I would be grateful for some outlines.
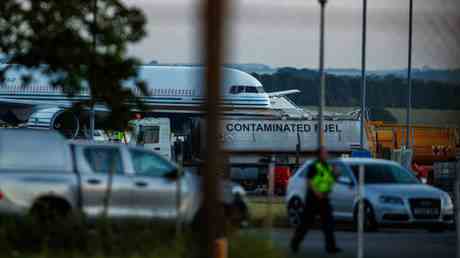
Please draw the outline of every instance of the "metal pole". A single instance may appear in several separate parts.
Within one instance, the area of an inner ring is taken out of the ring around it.
[[[205,83],[206,101],[203,105],[203,109],[206,114],[206,139],[205,168],[202,186],[204,217],[202,231],[203,235],[202,240],[203,248],[201,257],[215,257],[217,251],[226,252],[216,248],[217,239],[223,237],[223,211],[218,202],[218,196],[221,196],[220,192],[219,179],[217,172],[223,164],[220,142],[217,138],[220,134],[219,112],[220,92],[222,80],[221,67],[224,49],[224,25],[227,8],[227,0],[202,0],[203,6],[203,35],[204,40],[203,51],[204,55],[203,59],[206,66],[203,74]]]
[[[296,154],[296,169],[300,167],[300,160],[301,144],[300,135],[298,131],[297,133],[297,137]]]
[[[96,64],[95,60],[97,43],[97,37],[96,33],[97,27],[97,21],[98,5],[97,7],[98,0],[94,0],[93,3],[93,37],[92,48],[94,53],[93,56],[93,63],[91,69],[91,83],[90,88],[95,88],[96,75],[95,68]],[[94,103],[91,103],[91,108],[89,116],[90,121],[90,135],[89,137],[92,142],[94,139],[95,122],[95,118]]]
[[[363,0],[362,27],[362,78],[361,111],[361,115],[360,146],[361,150],[364,150],[365,124],[366,116],[366,94],[367,88],[366,81],[366,60],[367,26],[367,0]],[[364,204],[363,200],[364,192],[364,166],[359,166],[359,177],[358,198],[359,202],[358,211],[358,243],[357,258],[364,258]]]
[[[182,216],[181,212],[182,200],[182,170],[177,178],[176,185],[176,214],[177,212],[176,219],[176,236],[178,239],[182,232]],[[184,163],[184,153],[183,155],[184,149],[184,141],[181,140],[180,143],[181,148],[180,146],[181,154],[175,156],[177,161],[183,169]]]
[[[360,146],[361,150],[364,150],[365,125],[366,115],[366,104],[367,92],[366,61],[366,55],[367,33],[367,0],[363,0],[362,35],[362,61],[361,59],[362,67],[362,72],[361,77],[362,82],[361,91],[361,108],[360,141]]]
[[[178,178],[177,176],[176,187],[176,226],[176,236],[178,239],[182,232],[182,216],[181,212],[182,196],[182,186],[181,188],[182,180],[182,174],[179,174]]]
[[[411,126],[412,92],[412,49],[413,27],[413,0],[409,0],[409,28],[408,51],[408,68],[407,73],[408,95],[407,112],[406,117],[406,146],[409,150],[411,147],[410,140]]]
[[[456,200],[455,200],[456,220],[456,224],[457,242],[457,258],[460,258],[460,179],[459,170],[460,166],[457,164],[456,182],[455,185],[455,196]]]
[[[273,203],[274,199],[275,177],[274,172],[275,174],[275,157],[271,155],[268,170],[268,196],[267,217],[267,221],[266,225],[268,230],[268,233],[271,237],[271,230],[273,226]]]
[[[363,258],[364,256],[364,200],[364,175],[365,171],[364,165],[360,165],[359,168],[359,176],[358,197],[358,201],[359,199],[358,208],[358,250],[357,257],[359,258]]]
[[[323,129],[324,119],[325,94],[325,81],[326,79],[324,69],[324,38],[325,16],[325,7],[328,0],[319,0],[321,8],[320,25],[320,38],[319,61],[320,84],[319,101],[318,124],[317,132],[318,138],[318,148],[324,146],[324,133]]]
[[[95,123],[95,112],[94,107],[91,107],[89,116],[90,128],[90,140],[93,141],[94,139]]]

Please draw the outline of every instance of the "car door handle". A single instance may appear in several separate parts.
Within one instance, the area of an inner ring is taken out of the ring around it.
[[[138,187],[147,187],[148,185],[148,183],[143,181],[137,181],[139,182],[135,182],[135,185]]]
[[[97,179],[88,179],[87,181],[89,184],[96,185],[101,183],[101,180]]]

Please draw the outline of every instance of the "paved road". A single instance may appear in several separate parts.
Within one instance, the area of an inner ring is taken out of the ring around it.
[[[430,233],[424,230],[408,229],[383,229],[378,232],[365,234],[365,258],[448,258],[456,258],[456,233],[452,231],[441,233]],[[323,236],[321,231],[317,230],[312,230],[303,243],[298,255],[292,255],[292,257],[312,257],[319,258],[328,256],[324,254],[323,245]],[[334,257],[339,258],[347,258],[356,257],[357,241],[357,235],[353,232],[340,231],[336,233],[338,245],[345,251],[341,254]],[[275,244],[288,251],[288,243],[291,236],[291,230],[285,229],[275,229],[272,234],[272,238]]]

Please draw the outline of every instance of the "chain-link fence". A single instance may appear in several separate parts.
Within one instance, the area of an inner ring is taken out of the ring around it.
[[[460,162],[438,162],[434,164],[433,169],[433,184],[434,186],[443,190],[447,192],[454,200],[456,199],[455,188],[455,184],[458,179],[458,174],[460,171]]]

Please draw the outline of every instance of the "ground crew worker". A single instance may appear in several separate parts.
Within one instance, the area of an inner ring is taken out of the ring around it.
[[[115,138],[117,142],[123,142],[124,138],[124,132],[118,131],[115,133]]]
[[[334,221],[332,213],[332,208],[329,201],[329,195],[333,188],[337,177],[334,172],[333,168],[327,163],[328,153],[324,147],[322,147],[317,151],[318,159],[309,167],[309,171],[307,173],[307,183],[306,206],[303,213],[301,221],[295,231],[290,245],[291,249],[295,254],[298,250],[300,245],[306,234],[313,224],[315,219],[316,215],[320,214],[322,229],[325,236],[325,244],[326,252],[332,254],[341,252],[341,249],[337,247],[334,234]]]

